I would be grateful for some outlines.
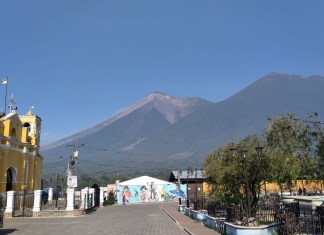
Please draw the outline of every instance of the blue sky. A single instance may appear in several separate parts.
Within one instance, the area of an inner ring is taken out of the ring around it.
[[[19,114],[24,114],[32,104],[36,108],[32,111],[42,118],[42,146],[88,128],[114,115],[120,110],[137,102],[157,90],[176,97],[199,97],[215,102],[228,98],[271,71],[307,76],[312,75],[324,75],[324,0],[273,0],[269,1],[255,0],[207,0],[201,1],[181,0],[145,1],[137,0],[113,1],[55,0],[31,0],[27,1],[11,0],[0,0],[0,78],[9,77],[8,94],[14,93]],[[3,85],[0,89],[0,109],[3,109],[5,89]]]

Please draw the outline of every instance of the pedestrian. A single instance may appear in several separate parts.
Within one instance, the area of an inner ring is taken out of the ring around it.
[[[306,188],[303,188],[303,195],[306,196],[307,190]]]

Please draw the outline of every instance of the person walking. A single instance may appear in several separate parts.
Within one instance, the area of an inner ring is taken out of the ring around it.
[[[123,195],[122,200],[123,205],[126,205],[126,197],[127,196]]]

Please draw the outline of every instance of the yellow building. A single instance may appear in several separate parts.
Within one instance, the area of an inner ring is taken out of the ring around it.
[[[308,193],[321,192],[323,192],[324,182],[323,180],[309,180],[311,181],[305,180],[296,180],[291,188],[290,188],[286,186],[283,187],[283,191],[288,192],[292,191],[292,193],[298,193],[298,190],[301,189],[305,188]],[[267,193],[267,194],[272,193],[280,193],[280,188],[278,184],[274,183],[266,183],[266,185],[262,184],[261,188],[261,192],[262,194]],[[210,184],[206,182],[205,181],[203,187],[203,191],[207,196],[213,189],[213,185]]]
[[[10,113],[0,118],[0,193],[13,190],[14,191],[22,191],[25,189],[29,191],[37,190],[41,189],[43,158],[39,153],[40,144],[41,118],[31,113],[31,109],[26,115],[18,115],[15,109],[11,109]]]

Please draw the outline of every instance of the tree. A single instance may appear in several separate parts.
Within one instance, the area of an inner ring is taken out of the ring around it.
[[[282,194],[283,190],[283,186],[286,185],[291,188],[293,181],[299,177],[304,178],[306,174],[310,176],[315,173],[315,160],[311,157],[314,152],[314,142],[316,142],[318,133],[317,132],[313,121],[309,120],[297,119],[294,114],[288,114],[275,118],[267,118],[271,122],[265,131],[267,144],[270,161],[272,180],[278,184]],[[311,114],[309,118],[312,118],[318,114]]]
[[[294,180],[300,177],[306,177],[311,180],[317,168],[318,176],[324,179],[324,134],[318,123],[311,119],[318,115],[314,113],[310,115],[308,120],[298,119],[292,114],[287,114],[283,116],[275,118],[268,118],[270,124],[265,130],[265,141],[256,135],[249,136],[236,143],[230,143],[224,146],[218,148],[207,156],[204,163],[205,174],[212,186],[211,188],[210,197],[213,201],[240,204],[246,207],[247,201],[251,201],[251,211],[253,217],[259,202],[261,191],[261,184],[265,182],[275,182],[279,185],[282,193],[284,185],[291,188]],[[261,157],[253,150],[259,145],[263,146],[264,151]],[[234,157],[229,149],[235,149],[240,150],[248,150],[245,152],[245,160],[242,156],[242,151],[238,151]],[[315,159],[315,155],[319,156],[318,166]],[[246,195],[249,195],[250,200],[246,200]]]
[[[255,147],[260,146],[262,142],[261,138],[256,135],[252,135],[245,138],[238,143],[230,143],[217,149],[206,157],[204,164],[205,173],[210,182],[213,184],[211,195],[214,200],[221,201],[229,204],[234,203],[243,205],[246,209],[247,205],[246,194],[247,178],[248,180],[248,194],[250,197],[252,216],[255,212],[259,199],[261,182],[265,180],[264,168],[267,164],[267,159],[258,157],[255,150]],[[233,157],[233,155],[230,150],[234,148],[240,150],[247,149],[246,160],[246,166],[243,157],[239,150]]]
[[[237,171],[234,159],[233,160],[229,150],[231,145],[230,145],[216,149],[215,151],[207,156],[204,163],[205,174],[211,184],[210,193],[212,200],[216,202],[237,203],[241,201],[242,197],[240,190],[241,183]]]
[[[322,130],[321,130],[319,135],[319,139],[318,143],[316,147],[316,153],[318,157],[318,167],[317,172],[316,174],[318,179],[322,180],[322,183],[321,183],[323,186],[324,178],[324,134]],[[322,192],[322,189],[321,190]]]

